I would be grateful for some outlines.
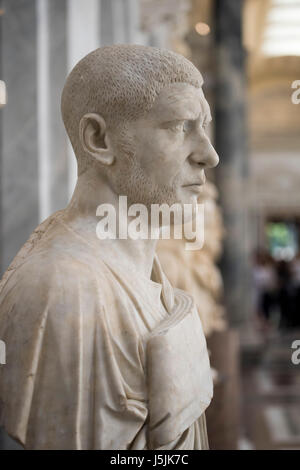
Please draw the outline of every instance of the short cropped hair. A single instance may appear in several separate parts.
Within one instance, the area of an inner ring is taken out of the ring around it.
[[[87,113],[99,113],[105,120],[109,130],[127,121],[136,120],[150,110],[156,98],[164,86],[173,83],[186,83],[199,88],[203,85],[202,76],[196,67],[188,60],[182,56],[171,51],[157,48],[138,45],[113,45],[99,48],[85,56],[73,69],[68,76],[62,93],[61,108],[64,124],[70,139],[80,166],[81,154],[78,133],[80,119]]]

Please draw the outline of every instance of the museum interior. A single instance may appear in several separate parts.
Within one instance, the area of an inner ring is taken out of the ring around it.
[[[300,449],[300,362],[294,354],[295,341],[300,340],[300,0],[0,0],[0,162],[1,184],[0,227],[0,259],[2,275],[36,226],[53,212],[66,206],[72,194],[76,179],[75,159],[60,117],[60,96],[67,74],[84,55],[100,46],[125,43],[147,45],[170,49],[190,59],[203,74],[204,91],[210,105],[213,119],[209,131],[212,142],[220,158],[219,166],[207,172],[207,189],[205,199],[205,241],[201,251],[185,251],[183,240],[161,240],[158,245],[158,255],[167,276],[173,285],[189,292],[194,296],[207,340],[214,380],[214,397],[206,413],[210,450]],[[0,434],[0,449],[21,449],[3,430]]]

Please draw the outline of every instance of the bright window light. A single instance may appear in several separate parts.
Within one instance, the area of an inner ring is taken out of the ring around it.
[[[279,6],[286,7],[298,5],[300,4],[300,1],[298,0],[273,0],[272,5],[275,6]]]
[[[270,10],[267,16],[261,51],[264,55],[271,56],[289,56],[293,55],[300,56],[300,0],[273,0]]]
[[[267,22],[272,23],[272,22],[285,23],[290,23],[288,22],[294,23],[299,22],[298,24],[300,24],[300,8],[300,4],[296,6],[287,7],[289,6],[283,7],[279,7],[271,8],[267,16]]]
[[[300,27],[296,26],[280,25],[271,25],[267,27],[264,36],[266,38],[270,37],[274,38],[283,39],[286,37],[290,38],[300,38]]]
[[[300,56],[300,40],[296,41],[298,42],[292,41],[285,41],[283,42],[281,41],[268,40],[263,43],[262,50],[263,54],[269,56]]]

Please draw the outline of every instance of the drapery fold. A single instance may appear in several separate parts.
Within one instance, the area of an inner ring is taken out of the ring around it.
[[[94,248],[83,241],[57,216],[36,229],[21,256],[17,257],[4,280],[0,294],[0,338],[6,342],[7,364],[0,368],[0,395],[2,423],[9,434],[28,449],[90,449],[207,448],[204,411],[212,397],[211,378],[205,340],[200,321],[190,296],[171,287],[160,267],[159,260],[155,258],[152,278],[148,284],[119,269],[114,259],[110,264],[105,256],[96,256]]]

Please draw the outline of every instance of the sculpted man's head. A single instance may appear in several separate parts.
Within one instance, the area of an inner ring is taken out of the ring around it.
[[[200,187],[205,181],[204,168],[213,167],[218,163],[218,157],[212,146],[206,133],[206,127],[211,119],[209,107],[202,91],[203,80],[201,74],[190,61],[171,51],[136,45],[119,45],[100,48],[87,55],[72,70],[65,85],[62,96],[62,114],[64,123],[78,161],[78,176],[88,171],[96,172],[117,195],[127,195],[130,203],[142,203],[148,206],[153,203],[187,203],[198,196]]]

